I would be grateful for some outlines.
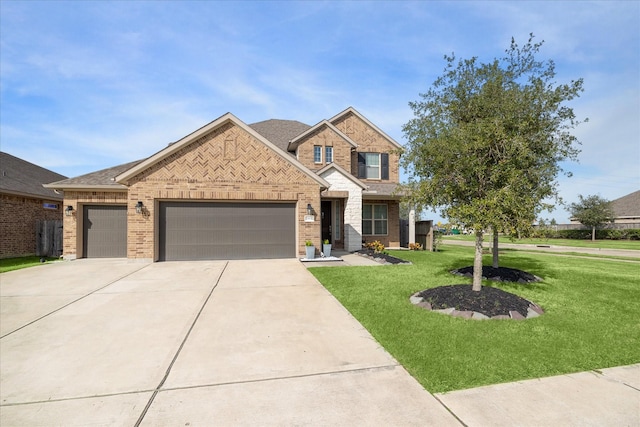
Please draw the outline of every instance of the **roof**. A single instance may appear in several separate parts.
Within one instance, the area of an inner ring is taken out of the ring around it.
[[[65,176],[23,160],[4,152],[0,152],[0,192],[24,196],[29,196],[57,200],[63,200],[62,195],[56,193],[51,189],[44,188],[43,184],[58,180],[65,179]]]
[[[368,183],[367,181],[368,189],[363,191],[363,198],[370,199],[397,199],[401,198],[403,194],[400,190],[400,184],[394,183]]]
[[[308,125],[294,120],[287,120],[271,119],[269,120],[263,121],[251,124],[248,126],[250,127],[283,151],[288,152],[288,146],[290,141],[312,127]]]
[[[287,155],[288,153],[280,149],[274,144],[258,133],[231,113],[226,113],[218,118],[167,147],[116,176],[115,181],[127,185],[128,180],[160,161],[166,158],[192,143],[204,135],[228,123],[232,123],[242,129],[268,148],[315,181],[324,188],[328,188],[329,184],[321,177],[315,174],[294,157]]]
[[[114,190],[121,189],[126,191],[126,187],[116,182],[115,177],[142,162],[142,160],[136,160],[138,161],[131,162],[72,178],[50,183],[45,186],[48,188],[69,189],[92,188],[100,188]]]
[[[611,204],[617,218],[626,217],[640,217],[640,190],[634,192],[620,198],[613,200]]]

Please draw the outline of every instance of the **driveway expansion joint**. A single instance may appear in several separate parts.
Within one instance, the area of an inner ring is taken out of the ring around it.
[[[208,303],[214,291],[217,287],[229,263],[227,260],[224,265],[214,283],[207,297],[201,306],[190,327],[177,350],[168,367],[165,372],[165,374],[158,385],[153,391],[153,393],[139,417],[134,426],[139,427],[158,393],[161,389],[169,375],[173,366],[175,363],[185,345],[185,344],[199,319],[204,309]]]

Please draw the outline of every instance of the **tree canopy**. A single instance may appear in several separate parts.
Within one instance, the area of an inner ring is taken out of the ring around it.
[[[578,221],[585,226],[591,227],[592,231],[592,241],[595,241],[595,232],[596,228],[601,226],[606,223],[610,223],[614,221],[615,215],[611,202],[597,195],[592,195],[585,197],[579,195],[579,203],[572,203],[569,207],[569,211],[573,219]]]
[[[411,176],[407,188],[410,198],[417,206],[439,208],[450,220],[476,231],[476,256],[473,289],[480,290],[482,260],[481,251],[484,230],[490,227],[508,232],[530,229],[540,210],[552,207],[543,201],[557,199],[557,177],[563,170],[559,162],[577,159],[579,140],[570,132],[579,123],[572,109],[563,104],[575,98],[583,91],[583,79],[578,79],[566,84],[555,84],[555,62],[537,60],[536,55],[543,43],[534,43],[532,34],[525,46],[519,46],[513,38],[505,56],[482,64],[477,57],[459,60],[453,55],[445,56],[446,68],[427,92],[420,94],[421,100],[409,103],[415,117],[403,126],[407,142],[403,164]]]

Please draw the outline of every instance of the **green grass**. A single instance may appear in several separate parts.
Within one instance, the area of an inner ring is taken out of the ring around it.
[[[511,240],[508,236],[499,236],[499,243],[528,244],[564,246],[586,248],[617,249],[634,250],[640,250],[640,241],[626,240],[597,240],[593,242],[589,240],[565,239],[528,238]],[[442,240],[452,240],[475,241],[475,236],[471,235],[445,235]],[[492,240],[492,235],[489,234],[484,237],[485,243],[490,243]]]
[[[26,268],[42,264],[40,261],[41,257],[35,256],[30,256],[26,257],[10,258],[4,259],[0,259],[0,273]],[[59,260],[58,258],[46,257],[46,262]]]
[[[473,248],[447,246],[440,253],[388,251],[393,255],[409,260],[414,264],[402,266],[310,268],[313,274],[428,391],[443,392],[485,385],[630,364],[640,362],[640,317],[640,263],[632,263],[561,257],[551,255],[514,252],[501,256],[501,265],[527,271],[544,278],[542,282],[527,285],[513,284],[491,284],[537,303],[547,312],[541,317],[522,321],[504,320],[466,320],[427,311],[410,303],[409,296],[417,291],[442,285],[471,282],[450,274],[448,270],[473,264]]]

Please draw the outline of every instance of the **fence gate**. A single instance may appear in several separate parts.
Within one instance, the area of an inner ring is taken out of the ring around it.
[[[36,256],[58,257],[62,255],[63,249],[63,229],[62,220],[45,220],[36,222]]]

